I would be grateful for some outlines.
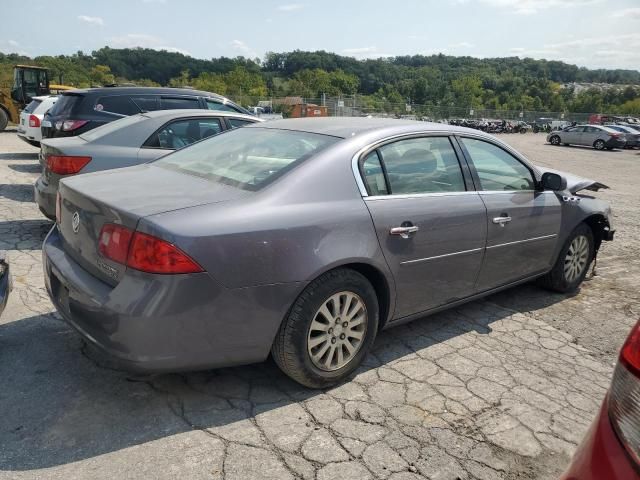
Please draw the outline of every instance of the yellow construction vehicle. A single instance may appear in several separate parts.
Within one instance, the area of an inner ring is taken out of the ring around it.
[[[0,131],[4,130],[9,122],[18,123],[20,111],[31,101],[33,97],[57,93],[74,88],[62,85],[50,84],[48,71],[46,68],[29,65],[14,65],[14,72],[13,85],[9,88],[0,85]]]

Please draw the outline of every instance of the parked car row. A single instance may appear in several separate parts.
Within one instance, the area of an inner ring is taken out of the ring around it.
[[[630,133],[625,131],[621,131],[610,126],[592,125],[575,125],[559,131],[552,132],[547,135],[547,141],[553,145],[576,145],[589,146],[599,150],[630,147],[636,147],[640,133],[636,134]],[[628,139],[631,144],[628,145]]]

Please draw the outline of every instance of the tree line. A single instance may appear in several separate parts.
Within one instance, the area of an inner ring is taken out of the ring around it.
[[[79,51],[75,54],[29,58],[15,54],[0,54],[0,84],[10,83],[13,63],[32,63],[46,67],[51,71],[53,81],[80,87],[128,83],[149,86],[187,86],[217,93],[249,103],[261,97],[300,96],[319,99],[322,94],[330,96],[358,95],[362,103],[379,104],[402,107],[406,104],[503,110],[527,110],[559,112],[602,112],[640,114],[640,72],[635,70],[609,69],[589,69],[562,62],[513,57],[483,59],[442,55],[420,55],[361,60],[324,51],[309,52],[299,51],[280,53],[268,52],[262,60],[242,57],[198,59],[179,53],[140,48],[116,49],[105,47],[89,54]],[[618,87],[604,89],[593,87],[576,93],[571,86],[564,86],[573,82],[614,84]]]

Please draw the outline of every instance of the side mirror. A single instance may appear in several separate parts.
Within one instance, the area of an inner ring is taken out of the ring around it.
[[[564,191],[567,187],[567,182],[566,178],[558,174],[550,172],[544,172],[541,178],[540,184],[543,190],[558,191]]]

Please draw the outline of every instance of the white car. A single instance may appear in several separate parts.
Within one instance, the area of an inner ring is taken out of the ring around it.
[[[45,96],[33,97],[32,102],[27,105],[20,115],[20,122],[17,129],[17,133],[20,138],[33,146],[40,147],[40,141],[42,140],[41,125],[45,113],[56,103],[58,96],[57,95]]]

